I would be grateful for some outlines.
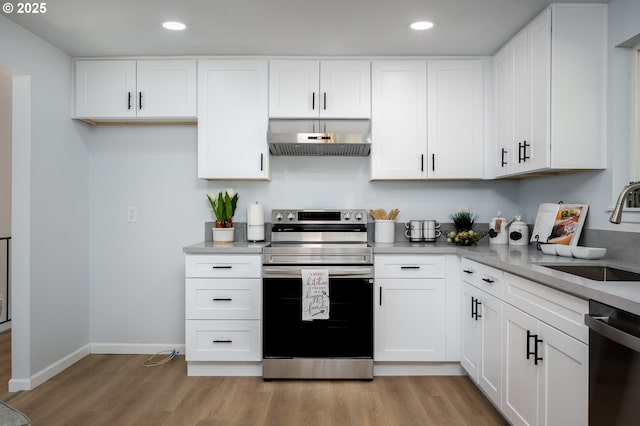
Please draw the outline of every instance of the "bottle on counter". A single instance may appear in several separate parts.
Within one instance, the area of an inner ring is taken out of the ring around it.
[[[508,229],[509,225],[502,216],[500,211],[498,211],[497,216],[491,219],[489,226],[489,240],[490,244],[508,244],[509,241],[508,236]]]
[[[521,215],[517,215],[514,222],[510,226],[508,234],[509,236],[509,245],[518,246],[525,246],[529,244],[529,228],[527,224],[521,220]]]

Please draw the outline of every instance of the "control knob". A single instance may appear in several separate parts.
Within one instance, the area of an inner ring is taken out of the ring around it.
[[[355,214],[355,218],[357,221],[361,221],[363,218],[363,217],[362,213],[359,212]]]
[[[275,219],[278,221],[282,221],[283,217],[282,213],[278,213],[275,215]]]
[[[292,221],[296,218],[295,217],[294,213],[290,213],[287,215],[287,219],[290,221]]]
[[[346,220],[350,220],[351,218],[351,214],[350,212],[346,212],[345,214],[344,212],[343,218]]]

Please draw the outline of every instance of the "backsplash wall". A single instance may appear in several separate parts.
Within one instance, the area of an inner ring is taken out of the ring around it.
[[[488,222],[500,209],[507,218],[518,213],[515,201],[518,183],[513,181],[477,181],[369,182],[369,158],[311,157],[271,157],[271,181],[206,181],[197,179],[196,126],[90,126],[86,125],[86,142],[89,150],[90,200],[91,341],[106,343],[184,343],[184,303],[175,303],[184,298],[184,262],[182,247],[203,240],[203,226],[214,219],[205,194],[233,187],[240,195],[235,221],[246,222],[246,206],[257,201],[264,205],[267,223],[272,208],[400,208],[399,222],[414,219],[433,219],[449,223],[448,215],[457,210],[470,209],[479,215],[478,222]],[[129,207],[137,208],[137,221],[129,224],[126,212]],[[154,304],[143,303],[149,293],[154,295]],[[525,220],[533,220],[534,213],[525,212]],[[113,316],[113,306],[118,306],[118,315]]]

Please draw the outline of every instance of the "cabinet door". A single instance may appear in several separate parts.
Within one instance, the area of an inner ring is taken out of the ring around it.
[[[266,138],[268,120],[267,109],[267,60],[207,60],[198,62],[198,177],[206,179],[269,179],[268,149]]]
[[[538,419],[538,412],[539,368],[534,364],[533,355],[527,360],[527,348],[533,348],[533,338],[527,339],[527,330],[534,335],[538,335],[538,320],[504,302],[503,307],[503,317],[504,357],[502,411],[512,425],[537,425]]]
[[[428,62],[427,76],[428,80],[428,158],[426,162],[429,177],[447,179],[483,178],[483,131],[483,81],[482,62],[478,60],[434,60]]]
[[[461,286],[462,294],[462,319],[461,323],[462,333],[461,358],[461,365],[475,382],[478,382],[479,375],[480,351],[480,340],[481,336],[480,329],[480,323],[475,315],[476,310],[475,301],[478,298],[479,290],[464,281]]]
[[[541,345],[543,371],[541,375],[541,382],[539,392],[539,424],[547,426],[559,425],[576,426],[588,424],[588,401],[589,349],[587,345],[544,323],[540,323],[540,338],[544,341]]]
[[[372,132],[371,175],[372,179],[418,179],[426,177],[427,111],[427,93],[426,61],[417,60],[397,61],[385,61],[381,60],[372,62]]]
[[[86,61],[82,60],[75,63],[75,94],[76,118],[127,118],[136,116],[136,62],[132,60],[104,60]]]
[[[377,288],[375,304],[375,337],[374,360],[379,361],[443,361],[445,354],[445,279],[377,279]]]
[[[158,117],[171,118],[196,117],[196,60],[146,60],[137,62],[137,117]]]
[[[535,170],[550,167],[550,129],[551,107],[551,11],[547,10],[532,22],[527,29],[528,42],[530,51],[530,88],[531,92],[530,99],[530,115],[531,119],[530,136],[530,147],[527,146],[525,168],[527,170]]]
[[[513,132],[512,158],[511,171],[523,171],[527,166],[527,159],[532,142],[531,137],[531,89],[530,60],[528,32],[524,30],[517,35],[511,42],[511,53],[513,60]]]
[[[514,77],[513,72],[513,56],[511,52],[511,45],[509,44],[499,51],[494,60],[495,94],[495,118],[496,148],[495,163],[494,167],[496,176],[502,176],[508,174],[513,163],[514,153],[512,148],[514,143],[513,128],[514,123],[513,112],[513,81]],[[517,153],[515,157],[517,161]]]
[[[319,62],[315,60],[271,60],[269,66],[269,117],[311,118],[319,116],[320,107],[319,70]]]
[[[480,328],[481,341],[480,346],[480,367],[478,382],[480,386],[494,403],[499,407],[501,403],[502,377],[502,324],[503,302],[495,297],[480,291],[480,302],[479,315],[481,315]]]
[[[371,114],[371,68],[370,61],[360,60],[329,60],[320,62],[320,116],[328,118],[369,118]]]

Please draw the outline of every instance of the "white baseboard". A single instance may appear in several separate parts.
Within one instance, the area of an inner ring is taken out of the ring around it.
[[[178,350],[180,354],[184,354],[185,350],[185,344],[139,344],[117,343],[95,343],[91,345],[91,354],[155,354],[162,351]]]
[[[9,384],[9,391],[12,392],[31,390],[60,373],[83,358],[90,354],[90,345],[86,345],[52,364],[33,375],[28,379],[10,379]]]
[[[11,321],[9,321],[2,324],[0,324],[0,332],[3,332],[7,330],[11,329]]]

